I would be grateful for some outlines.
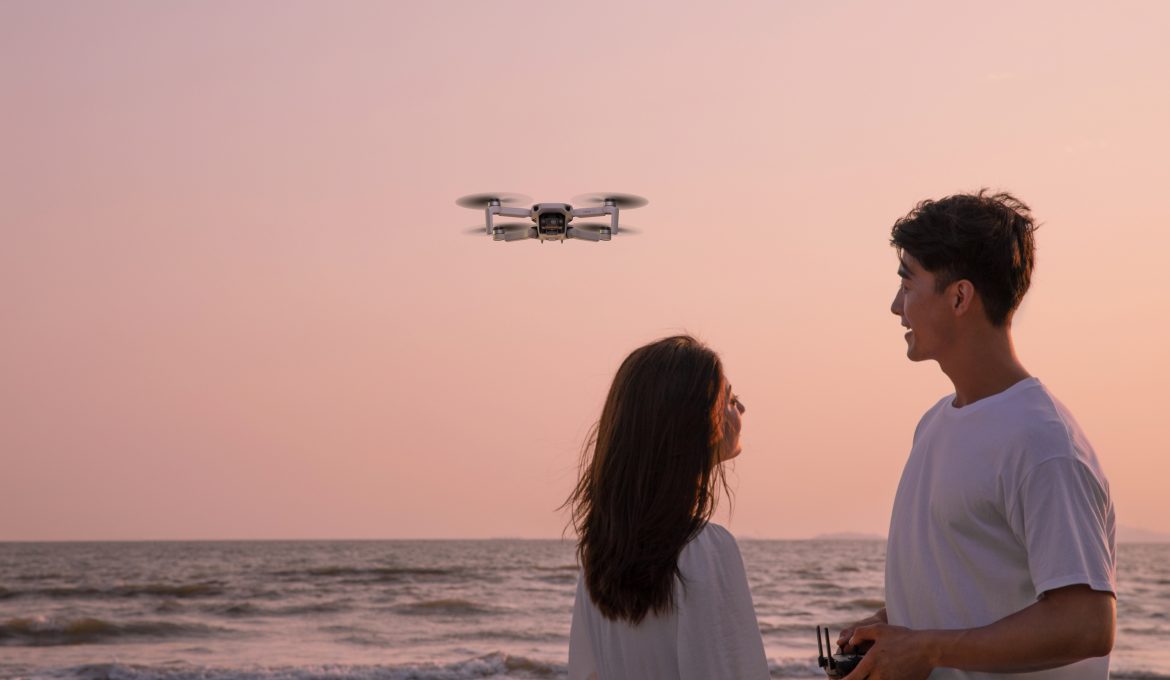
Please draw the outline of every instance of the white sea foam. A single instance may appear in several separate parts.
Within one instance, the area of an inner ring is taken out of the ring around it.
[[[430,680],[527,679],[562,678],[568,674],[565,665],[549,664],[519,656],[498,652],[449,664],[385,665],[332,665],[289,667],[214,668],[187,666],[146,666],[116,663],[87,665],[73,668],[37,671],[19,677],[25,680]]]

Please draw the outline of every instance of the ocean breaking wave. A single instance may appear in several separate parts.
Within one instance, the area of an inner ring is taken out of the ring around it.
[[[401,605],[394,609],[401,613],[419,615],[457,615],[490,614],[499,610],[489,605],[460,598],[445,598],[441,599],[419,601]]]
[[[49,617],[28,617],[9,619],[0,624],[0,646],[24,645],[29,646],[45,646],[86,644],[128,638],[176,638],[199,637],[232,632],[200,624],[182,624],[164,621],[138,621],[122,623],[87,617],[67,619],[60,619]]]
[[[566,664],[548,663],[517,655],[495,652],[490,654],[447,664],[379,665],[352,665],[338,664],[311,666],[220,668],[186,665],[181,667],[107,663],[56,669],[44,669],[22,673],[18,668],[13,676],[17,680],[481,680],[500,679],[529,680],[559,679],[567,676]],[[825,674],[809,659],[770,659],[769,664],[770,675],[775,678],[820,678]],[[1170,675],[1154,672],[1114,672],[1110,673],[1112,680],[1170,680]],[[0,665],[0,671],[10,670]]]
[[[80,587],[53,587],[18,590],[11,590],[0,588],[0,599],[10,599],[22,597],[39,597],[55,599],[84,599],[154,597],[187,598],[216,596],[224,593],[221,584],[209,582],[183,584],[167,584],[155,583],[101,587],[84,586]]]
[[[399,567],[359,567],[344,565],[330,565],[301,569],[272,571],[270,575],[286,581],[315,581],[323,579],[339,579],[349,581],[379,583],[394,583],[413,580],[443,579],[464,576],[467,570],[459,568]]]
[[[561,678],[567,676],[567,667],[562,664],[547,663],[525,657],[497,652],[449,664],[385,665],[335,665],[284,667],[220,668],[193,666],[148,666],[116,663],[94,664],[70,668],[38,671],[34,674],[18,676],[22,680],[473,680],[489,678],[544,679]]]
[[[495,652],[486,655],[446,664],[376,665],[335,665],[284,667],[218,668],[192,666],[149,666],[115,663],[97,664],[38,672],[34,675],[21,676],[23,680],[470,680],[504,678],[520,680],[557,679],[566,677],[568,670],[566,664],[545,662],[518,655]],[[777,678],[823,677],[823,671],[810,659],[769,659],[770,674]],[[1153,675],[1115,676],[1128,680],[1163,680],[1167,676]]]

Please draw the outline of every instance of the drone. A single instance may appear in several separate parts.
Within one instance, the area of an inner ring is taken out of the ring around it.
[[[537,238],[540,242],[573,239],[589,241],[608,241],[619,232],[619,210],[632,209],[646,205],[648,201],[641,197],[629,194],[603,193],[587,194],[574,197],[573,201],[590,207],[576,207],[567,203],[534,203],[529,207],[517,207],[531,202],[525,195],[501,194],[474,194],[459,198],[455,203],[461,207],[484,210],[486,233],[496,241],[514,241]],[[578,218],[603,217],[609,215],[609,223],[594,223],[574,222]],[[495,222],[495,216],[515,218],[527,218],[532,222]]]

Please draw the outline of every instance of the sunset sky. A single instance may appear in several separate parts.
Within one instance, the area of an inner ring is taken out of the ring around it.
[[[684,330],[716,348],[745,405],[744,454],[733,464],[734,514],[718,516],[739,537],[803,537],[829,532],[885,533],[895,489],[918,417],[952,388],[934,362],[911,364],[890,304],[898,283],[889,226],[921,199],[985,187],[1017,193],[1040,220],[1036,278],[1014,326],[1020,359],[1074,412],[1103,461],[1122,526],[1167,532],[1170,437],[1165,414],[1170,376],[1170,3],[733,2],[720,5],[511,2],[9,2],[0,11],[0,540],[259,538],[557,537],[567,518],[557,510],[574,483],[580,447],[620,360],[637,345]],[[483,215],[454,205],[461,194],[516,191],[546,202],[602,190],[641,194],[650,204],[622,217],[641,232],[604,243],[500,243],[467,232]]]

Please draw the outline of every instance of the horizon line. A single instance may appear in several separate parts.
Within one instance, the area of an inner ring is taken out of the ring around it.
[[[489,537],[393,537],[269,538],[76,538],[54,539],[14,539],[0,538],[0,544],[157,543],[276,543],[351,542],[407,542],[411,541],[430,542],[456,541],[477,542],[517,541],[574,543],[573,539],[562,537],[539,537],[493,536]],[[834,535],[830,534],[801,537],[735,536],[738,542],[772,541],[781,542],[802,542],[815,541],[838,542],[884,542],[888,537],[880,535]],[[1170,534],[1150,532],[1155,535],[1116,539],[1118,544],[1157,544],[1170,543]]]

